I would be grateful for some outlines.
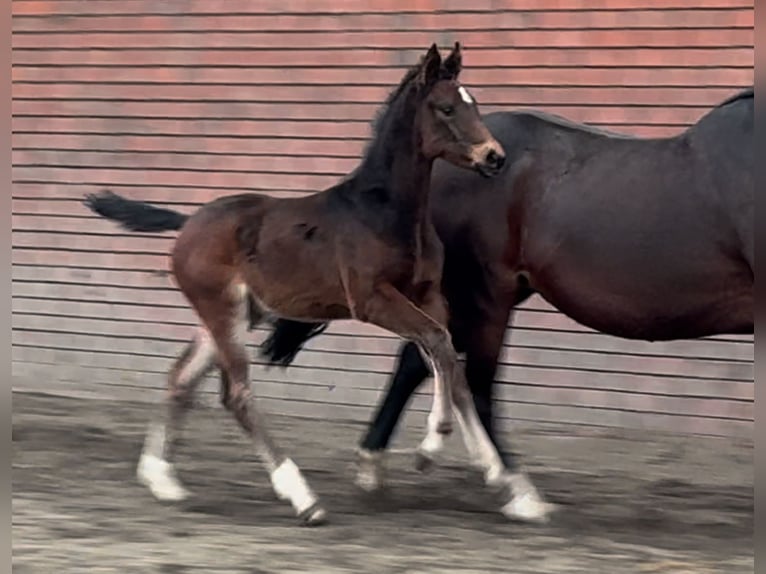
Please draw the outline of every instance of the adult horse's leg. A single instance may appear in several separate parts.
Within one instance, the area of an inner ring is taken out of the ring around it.
[[[458,329],[462,336],[461,346],[466,350],[466,377],[473,396],[479,418],[499,452],[508,471],[513,472],[517,471],[517,463],[514,453],[501,445],[497,437],[495,419],[493,415],[495,379],[502,346],[509,323],[512,322],[514,308],[530,297],[533,292],[525,286],[517,285],[511,294],[505,291],[494,294],[490,301],[486,301],[481,305],[473,305],[470,313],[463,313],[467,318],[464,326]]]
[[[466,331],[465,350],[465,362],[466,378],[472,393],[478,417],[501,456],[506,469],[512,472],[516,470],[516,462],[514,454],[501,446],[496,431],[495,419],[493,415],[495,376],[505,334],[512,310],[507,305],[498,305],[495,314],[491,316],[475,315],[470,326]]]
[[[383,483],[383,455],[400,417],[416,388],[431,374],[428,366],[417,345],[410,341],[406,341],[401,348],[396,369],[367,433],[361,443],[358,455],[359,459],[356,480],[356,484],[363,489],[369,491],[378,489]]]
[[[487,485],[508,484],[512,495],[501,511],[508,517],[533,521],[545,520],[550,510],[526,475],[518,471],[506,477],[505,468],[497,449],[479,420],[464,374],[457,361],[457,355],[446,327],[446,305],[440,293],[434,292],[427,299],[421,310],[392,286],[383,286],[366,302],[364,315],[367,320],[417,343],[424,351],[432,362],[435,381],[433,406],[427,420],[427,433],[419,448],[427,456],[431,457],[443,447],[443,436],[451,431],[451,415],[452,405],[456,407],[458,418],[468,450],[484,471]]]
[[[192,302],[208,326],[217,346],[221,368],[226,374],[220,379],[223,386],[221,394],[223,403],[253,442],[256,452],[269,473],[274,491],[280,499],[289,500],[300,519],[307,524],[318,524],[324,520],[325,512],[319,505],[318,500],[295,463],[283,454],[270,435],[255,404],[249,377],[249,359],[245,343],[249,321],[257,324],[262,318],[261,310],[251,308],[249,318],[246,289],[242,288],[230,289],[217,298],[203,298]]]
[[[196,336],[179,357],[171,371],[168,380],[168,402],[164,421],[153,423],[148,430],[143,449],[137,468],[137,475],[140,482],[149,488],[157,499],[177,501],[187,498],[189,494],[177,478],[172,465],[172,461],[182,430],[184,419],[192,403],[195,390],[205,374],[213,365],[215,356],[215,345],[207,329],[201,326]]]

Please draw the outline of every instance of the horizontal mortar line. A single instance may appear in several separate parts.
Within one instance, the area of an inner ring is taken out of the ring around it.
[[[14,179],[11,183],[45,185],[55,185],[63,187],[79,187],[87,185],[118,188],[135,189],[153,189],[162,188],[184,190],[194,189],[199,190],[226,191],[230,190],[249,191],[289,193],[300,194],[309,193],[313,193],[316,191],[303,191],[288,189],[271,187],[267,188],[261,188],[253,186],[215,186],[195,184],[196,185],[176,184],[162,184],[162,185],[147,183],[148,184],[134,183],[103,183],[95,184],[91,182],[25,179]],[[39,199],[41,202],[50,198],[44,196],[40,197],[32,196],[18,196],[14,195],[12,199]]]
[[[418,45],[379,46],[355,45],[343,45],[323,47],[287,47],[221,46],[212,47],[200,46],[191,47],[187,46],[165,45],[160,47],[136,45],[138,46],[107,46],[87,47],[81,46],[19,47],[14,49],[31,51],[72,52],[91,52],[95,50],[111,52],[128,51],[149,51],[156,52],[164,50],[198,52],[223,52],[247,50],[253,52],[296,52],[355,51],[362,50],[391,52],[414,51],[422,51],[425,47]],[[484,47],[480,46],[471,48],[471,52],[495,50],[530,51],[553,50],[565,52],[569,50],[585,50],[598,52],[605,50],[634,51],[639,49],[657,51],[700,50],[710,51],[724,49],[730,50],[737,49],[754,49],[754,44],[733,44],[721,46],[697,45],[679,45],[657,46],[636,44],[628,46],[613,46],[601,44],[584,45],[551,47],[545,46],[521,46],[515,45]]]
[[[187,87],[202,86],[225,87],[250,87],[267,88],[271,86],[278,87],[313,88],[390,88],[390,83],[332,82],[295,82],[288,79],[281,83],[275,82],[264,83],[256,81],[244,82],[180,81],[100,80],[69,80],[63,81],[41,80],[14,80],[11,85],[49,85],[53,86],[70,85],[121,86],[127,85],[134,86],[182,86]],[[552,83],[542,84],[520,83],[471,83],[471,88],[490,89],[510,88],[519,89],[563,90],[578,89],[607,90],[637,90],[676,89],[742,89],[742,85],[729,83],[711,84],[690,83],[686,84],[670,84],[654,83],[650,86],[643,84],[616,84],[610,83],[592,84]]]
[[[407,70],[410,66],[403,64],[365,64],[353,65],[345,63],[333,64],[287,64],[273,65],[224,63],[216,64],[195,63],[183,64],[168,63],[144,64],[104,63],[100,64],[82,63],[45,63],[14,63],[12,67],[21,69],[28,68],[45,68],[58,69],[81,68],[147,69],[166,68],[195,70],[200,69],[220,69],[267,70],[297,68],[311,70],[322,70],[327,69],[338,70],[345,69],[354,71],[373,70]],[[753,66],[730,63],[723,66],[698,64],[692,65],[666,64],[647,65],[627,63],[623,65],[595,65],[549,64],[482,65],[478,64],[472,65],[470,69],[517,70],[535,70],[539,69],[554,70],[636,70],[651,71],[684,70],[752,70]]]
[[[58,153],[90,153],[113,154],[134,154],[155,155],[159,153],[170,155],[203,155],[233,157],[279,158],[358,159],[362,158],[361,154],[333,154],[325,152],[314,154],[315,153],[297,154],[293,153],[285,154],[258,152],[246,153],[240,152],[192,151],[157,149],[118,149],[106,150],[102,148],[90,148],[86,147],[68,148],[33,147],[21,146],[14,146],[11,151],[53,152]]]
[[[730,383],[753,383],[753,379],[745,379],[726,377],[719,377],[696,375],[681,375],[668,373],[625,371],[617,369],[608,369],[591,367],[553,366],[532,362],[511,362],[499,364],[510,366],[555,371],[579,373],[595,373],[607,375],[618,373],[626,376],[637,377],[643,377],[650,376],[655,378],[664,379],[696,381],[706,381]],[[12,341],[13,346],[21,348],[42,349],[57,351],[65,351],[81,353],[96,353],[102,355],[108,355],[165,359],[174,359],[176,355],[160,355],[151,353],[131,352],[121,352],[112,350],[72,347],[62,347],[54,345],[16,343]],[[351,373],[376,372],[390,372],[388,371],[372,371],[362,368],[353,369],[348,367],[330,366],[317,367],[313,366],[305,368],[329,370],[331,371],[338,370]],[[379,356],[395,358],[395,354]],[[248,344],[253,348],[258,348],[258,345]],[[317,353],[326,354],[326,351],[316,351]]]
[[[593,12],[652,12],[656,13],[698,11],[715,12],[738,11],[753,11],[752,3],[743,5],[687,7],[675,6],[647,8],[627,7],[602,8],[598,7],[584,8],[562,8],[554,7],[537,10],[514,9],[510,8],[482,9],[443,9],[386,11],[382,10],[370,10],[349,12],[327,11],[290,11],[289,5],[279,11],[211,12],[153,11],[94,13],[68,12],[57,12],[53,14],[11,14],[15,17],[22,18],[57,19],[63,16],[97,18],[116,16],[188,16],[195,17],[232,16],[248,16],[252,15],[273,17],[284,16],[300,16],[315,17],[319,16],[350,17],[369,15],[417,15],[430,14],[445,15],[500,14],[504,13],[537,14],[568,12],[586,13]],[[28,0],[13,0],[22,4]]]
[[[83,132],[58,130],[54,132],[49,131],[12,131],[11,135],[36,134],[76,135],[85,136],[110,135],[117,136],[155,136],[189,138],[196,138],[198,137],[216,139],[215,138],[241,139],[245,140],[262,139],[296,140],[303,141],[346,141],[367,142],[369,138],[350,136],[285,136],[279,135],[265,136],[233,134],[207,135],[203,133],[197,134],[161,134],[141,132],[124,132],[120,131],[108,132]]]
[[[296,136],[274,134],[270,135],[243,135],[234,133],[208,134],[204,132],[187,134],[171,133],[131,132],[133,133],[104,131],[82,132],[76,132],[60,130],[53,131],[41,129],[37,131],[26,130],[22,131],[12,131],[10,135],[62,135],[84,137],[102,137],[106,136],[119,137],[128,136],[132,137],[202,139],[222,139],[267,141],[274,140],[320,142],[331,141],[348,141],[360,143],[368,143],[372,137],[358,136]],[[625,128],[635,127],[640,128],[685,128],[694,124],[684,123],[641,123],[583,122],[583,124],[597,127],[610,126]],[[228,153],[224,152],[191,151],[175,150],[175,153],[222,155],[250,155],[239,152]],[[105,153],[141,153],[142,150],[107,150],[102,149],[93,150]],[[163,119],[159,117],[148,118],[125,117],[110,119],[143,120],[150,120]],[[295,157],[344,157],[342,156],[323,156],[308,153],[304,155],[295,155]],[[63,151],[91,151],[84,148],[59,148]],[[45,148],[15,147],[11,149],[21,149],[36,150]],[[91,116],[72,116],[68,119],[88,118]],[[156,153],[155,150],[143,150],[146,153]],[[186,118],[189,122],[198,121],[194,118]],[[345,156],[353,158],[361,157],[361,155]],[[340,121],[327,123],[345,123]],[[282,153],[278,157],[286,157]]]
[[[625,351],[606,350],[587,347],[555,346],[549,346],[537,344],[527,344],[512,343],[503,345],[504,350],[525,349],[558,352],[569,352],[583,354],[605,356],[616,356],[634,359],[662,359],[717,362],[723,365],[740,365],[745,366],[753,363],[753,360],[714,357],[703,355],[697,355],[662,353],[640,353]],[[52,328],[47,329],[15,326],[12,332],[37,333],[52,333],[64,335],[84,335],[119,340],[134,340],[139,336],[129,334],[83,332],[75,330]],[[334,349],[305,349],[312,352],[333,355],[358,355],[380,357],[389,357],[397,354],[379,352],[357,349],[348,350]],[[185,339],[164,337],[140,336],[143,341],[168,342],[186,342]],[[359,337],[376,339],[380,342],[389,340],[393,337],[374,337],[346,334],[332,334],[340,338],[355,339]],[[257,332],[271,332],[271,327],[265,325],[258,328]],[[111,323],[111,319],[103,318],[103,323]],[[163,325],[160,321],[156,325]]]
[[[709,25],[690,26],[681,23],[671,26],[576,26],[529,26],[517,25],[513,26],[483,27],[397,27],[387,28],[383,27],[315,28],[268,28],[248,29],[223,27],[217,28],[191,27],[179,29],[173,27],[145,29],[100,29],[68,27],[64,29],[39,30],[29,29],[12,29],[12,34],[21,36],[81,34],[85,36],[100,34],[131,35],[169,35],[199,33],[243,35],[254,34],[281,35],[287,33],[313,35],[327,34],[400,33],[426,34],[430,33],[441,34],[448,33],[454,35],[463,33],[500,32],[579,32],[602,31],[645,31],[649,32],[662,31],[709,31],[714,32],[724,30],[754,30],[752,25],[737,24],[724,26]],[[208,17],[198,17],[186,15],[184,19],[208,20]],[[306,17],[313,18],[313,12]],[[106,18],[112,18],[112,15],[105,15]],[[124,20],[125,16],[117,16]],[[22,15],[13,18],[23,18]]]
[[[224,174],[228,173],[245,174],[266,174],[290,176],[307,175],[325,177],[339,177],[347,175],[351,171],[347,172],[336,171],[330,172],[304,171],[288,171],[274,170],[270,171],[260,170],[241,170],[233,169],[185,167],[180,168],[157,166],[148,166],[87,165],[65,164],[23,163],[14,163],[11,167],[38,168],[51,168],[85,170],[135,171],[170,172],[170,173],[179,172],[206,173],[212,172]]]
[[[372,126],[373,118],[365,119],[341,118],[332,118],[322,117],[319,111],[317,116],[312,118],[292,118],[268,116],[229,116],[197,115],[176,116],[160,114],[152,115],[101,114],[81,114],[55,112],[51,113],[14,113],[11,118],[33,118],[56,119],[86,118],[91,119],[118,119],[141,120],[200,121],[258,122],[279,125],[285,123],[315,123],[319,122],[336,125],[345,124],[356,124]],[[162,136],[162,132],[148,132],[147,136],[157,135]],[[290,138],[290,135],[277,135],[281,138]],[[63,132],[50,132],[54,133],[65,133]],[[94,132],[84,132],[89,134]]]
[[[506,328],[511,328],[517,331],[526,332],[562,334],[572,335],[587,334],[599,334],[601,333],[580,329],[570,329],[555,327],[520,327],[509,324]],[[42,317],[71,318],[100,320],[104,320],[104,315],[75,315],[41,311],[13,311],[13,315]],[[740,345],[745,344],[753,344],[753,341],[743,341],[735,339],[730,339],[723,336],[713,336],[700,339],[702,340],[717,343],[736,344]],[[157,321],[149,319],[143,319],[139,317],[129,319],[109,318],[116,323],[121,324],[125,323],[158,324]],[[196,323],[185,321],[180,322],[178,321],[166,320],[159,324],[186,327],[196,327]],[[147,270],[146,273],[156,273],[156,270]],[[107,269],[110,270],[124,270],[120,268],[118,269]],[[393,334],[389,337],[396,337]],[[104,268],[94,268],[97,269],[106,269]]]
[[[168,255],[153,251],[117,251],[92,250],[71,248],[45,247],[44,251],[55,252],[77,253],[86,254],[107,254],[111,255],[120,254],[132,256],[145,256],[168,257]],[[40,252],[42,250],[38,247],[26,247],[13,245],[12,248],[16,250],[35,251]]]
[[[77,102],[107,102],[124,103],[128,102],[151,103],[162,103],[175,104],[180,103],[207,104],[262,104],[291,106],[320,105],[337,105],[341,106],[354,105],[364,105],[381,107],[381,102],[370,100],[359,101],[309,100],[282,101],[274,100],[244,100],[182,99],[105,97],[101,98],[87,97],[57,98],[23,98],[15,97],[13,101]],[[572,101],[560,103],[545,103],[545,108],[569,107],[603,109],[622,109],[629,108],[648,109],[659,108],[666,109],[707,108],[711,106],[704,104],[687,104],[679,102],[670,106],[666,103],[601,103]],[[520,104],[512,102],[497,104],[483,104],[487,106],[514,106],[522,109],[534,106],[528,103]],[[736,89],[742,89],[741,85]]]

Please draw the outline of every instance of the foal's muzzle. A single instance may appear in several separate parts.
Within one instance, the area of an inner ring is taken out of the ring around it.
[[[495,175],[501,170],[505,163],[505,155],[503,150],[499,146],[482,146],[481,152],[474,159],[474,165],[476,170],[482,175],[486,177],[490,177]]]
[[[482,142],[472,147],[469,154],[471,161],[472,167],[484,177],[491,177],[497,174],[504,166],[506,157],[505,152],[501,144],[490,136]]]

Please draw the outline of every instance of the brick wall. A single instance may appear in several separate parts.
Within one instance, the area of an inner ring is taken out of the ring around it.
[[[17,388],[135,398],[158,398],[171,358],[189,336],[194,317],[166,275],[171,237],[120,233],[111,223],[94,218],[79,204],[83,194],[106,186],[129,196],[187,209],[221,195],[251,189],[288,197],[328,187],[357,164],[375,110],[404,72],[433,40],[446,48],[456,39],[466,46],[464,78],[485,110],[532,107],[629,133],[655,137],[679,132],[719,101],[753,81],[754,3],[743,0],[456,0],[441,1],[259,0],[13,0],[13,375]],[[720,434],[751,434],[753,415],[753,337],[726,337],[655,344],[618,340],[580,327],[535,298],[518,312],[503,358],[500,412],[505,420],[642,427]],[[341,321],[307,347],[289,372],[253,370],[259,396],[275,411],[367,420],[392,365],[397,342],[381,330]],[[415,411],[428,408],[425,391],[413,404]]]

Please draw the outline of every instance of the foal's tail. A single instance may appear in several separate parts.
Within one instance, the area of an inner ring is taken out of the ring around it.
[[[305,342],[323,332],[327,327],[328,323],[321,323],[303,322],[286,319],[277,319],[275,323],[274,332],[261,344],[260,353],[261,357],[265,358],[269,364],[273,364],[288,367]]]
[[[168,209],[156,207],[148,203],[125,198],[107,190],[94,194],[87,194],[83,203],[92,211],[106,218],[117,222],[124,228],[131,231],[142,232],[168,231],[181,229],[190,216]]]

